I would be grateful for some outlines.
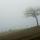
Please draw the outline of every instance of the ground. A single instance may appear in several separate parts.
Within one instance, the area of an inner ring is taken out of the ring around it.
[[[21,30],[14,32],[4,32],[0,33],[0,40],[40,40],[40,25],[39,27],[35,26],[37,27],[28,28],[28,29]]]

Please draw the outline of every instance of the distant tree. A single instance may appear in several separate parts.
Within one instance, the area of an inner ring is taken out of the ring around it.
[[[38,26],[39,26],[38,22],[38,18],[37,17],[40,13],[40,8],[34,8],[36,9],[32,8],[28,8],[30,9],[26,9],[24,14],[26,17],[29,16],[27,17],[32,16],[36,19],[37,25]]]
[[[14,30],[10,29],[7,31],[11,32]]]

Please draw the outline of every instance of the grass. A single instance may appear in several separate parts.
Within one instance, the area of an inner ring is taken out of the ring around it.
[[[36,27],[32,27],[27,29],[20,30],[15,32],[8,32],[0,33],[0,40],[38,40],[36,39],[40,40],[40,25],[39,27],[35,26]]]

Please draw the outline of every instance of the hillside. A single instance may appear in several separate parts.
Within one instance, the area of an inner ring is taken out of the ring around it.
[[[0,40],[40,40],[40,26],[38,27],[34,27],[22,30],[20,30],[16,32],[8,32],[0,33]]]

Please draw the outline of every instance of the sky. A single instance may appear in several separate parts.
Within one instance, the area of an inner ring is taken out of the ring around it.
[[[37,7],[40,7],[40,0],[0,0],[0,28],[2,30],[2,29],[5,30],[5,29],[10,29],[10,26],[12,28],[13,26],[24,26],[24,25],[31,25],[35,23],[36,26],[36,22],[35,19],[33,17],[26,18],[24,17],[24,12],[26,8],[32,7],[32,8],[37,8]],[[15,27],[15,28],[18,28],[18,29],[22,27]],[[40,16],[38,17],[40,21]],[[22,28],[23,28],[23,27]]]

